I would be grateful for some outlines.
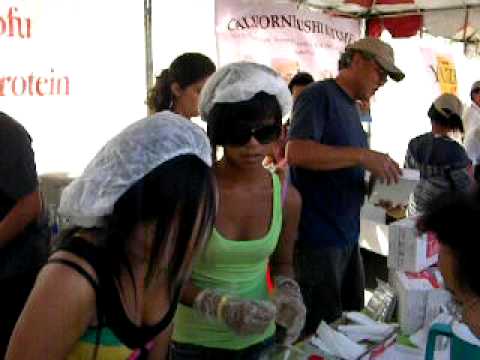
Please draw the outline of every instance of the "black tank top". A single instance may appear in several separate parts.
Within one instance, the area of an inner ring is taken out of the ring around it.
[[[149,326],[145,325],[140,327],[131,322],[126,314],[117,288],[111,273],[105,266],[106,252],[100,247],[93,244],[78,236],[74,235],[63,240],[61,245],[56,248],[56,252],[60,250],[70,252],[83,259],[93,268],[97,276],[98,282],[84,269],[76,263],[66,259],[50,259],[47,263],[59,263],[70,267],[76,271],[86,279],[92,286],[96,293],[97,316],[100,328],[107,326],[123,344],[132,349],[142,348],[150,341],[163,331],[171,322],[175,314],[180,294],[180,286],[175,290],[172,302],[167,312],[164,316],[157,324]]]

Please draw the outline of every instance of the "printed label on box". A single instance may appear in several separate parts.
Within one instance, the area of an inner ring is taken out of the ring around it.
[[[410,279],[423,279],[429,281],[429,282],[432,286],[432,287],[437,289],[441,287],[437,279],[433,273],[428,271],[423,271],[418,273],[412,272],[405,272],[406,277]]]

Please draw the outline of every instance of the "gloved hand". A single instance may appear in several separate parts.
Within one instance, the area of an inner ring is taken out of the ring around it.
[[[261,334],[267,329],[269,325],[275,318],[276,310],[275,305],[268,301],[245,299],[223,295],[212,289],[205,289],[196,296],[193,306],[195,309],[208,318],[224,321],[233,331],[239,335]]]
[[[304,326],[306,317],[306,310],[298,283],[292,279],[281,275],[274,277],[275,289],[273,298],[273,302],[276,306],[277,309],[276,322],[280,325],[286,328],[286,337],[283,343],[290,345],[298,338]]]

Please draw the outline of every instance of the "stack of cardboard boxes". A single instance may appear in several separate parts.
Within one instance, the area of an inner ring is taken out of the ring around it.
[[[392,275],[391,279],[398,296],[398,319],[403,333],[409,335],[423,327],[427,319],[428,308],[427,303],[436,303],[434,297],[444,297],[443,279],[436,265],[438,261],[439,247],[438,242],[433,233],[419,234],[416,228],[416,218],[407,218],[391,224],[389,230],[389,252],[387,264]]]
[[[367,201],[362,209],[360,242],[363,247],[387,257],[387,265],[389,269],[389,282],[394,288],[398,296],[398,319],[403,333],[412,334],[422,327],[427,319],[428,308],[427,303],[437,304],[436,296],[445,298],[445,292],[441,275],[436,265],[438,261],[439,245],[433,234],[419,234],[416,228],[417,218],[405,218],[397,221],[389,222],[386,209],[381,205],[390,204],[394,206],[398,204],[405,205],[419,180],[419,171],[403,169],[403,175],[398,184],[387,186],[389,185],[376,182]]]

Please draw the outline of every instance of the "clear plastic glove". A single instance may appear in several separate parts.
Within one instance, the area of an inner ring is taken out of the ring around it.
[[[268,301],[245,299],[223,295],[212,289],[205,289],[195,299],[193,307],[207,318],[212,320],[217,319],[225,322],[233,331],[239,335],[261,334],[266,330],[271,322],[275,320],[276,309],[274,304]]]
[[[292,344],[299,336],[304,326],[306,317],[306,310],[298,283],[293,279],[283,276],[276,276],[274,280],[276,288],[274,294],[273,301],[276,306],[277,310],[276,322],[280,325],[286,328],[286,337],[284,341],[285,344]]]

